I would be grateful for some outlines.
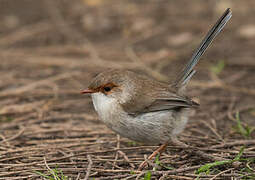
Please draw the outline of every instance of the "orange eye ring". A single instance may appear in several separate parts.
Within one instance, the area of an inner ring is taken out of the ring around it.
[[[111,93],[111,90],[116,87],[118,86],[112,83],[108,83],[106,84],[105,84],[100,87],[100,91],[105,94]]]

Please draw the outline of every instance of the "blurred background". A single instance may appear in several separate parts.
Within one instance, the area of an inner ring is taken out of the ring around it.
[[[23,171],[15,164],[23,162],[29,170],[34,162],[33,168],[45,169],[45,165],[35,163],[45,157],[52,160],[54,166],[54,158],[72,153],[91,152],[98,150],[115,148],[117,141],[115,135],[100,122],[92,107],[90,98],[79,94],[80,90],[86,88],[92,78],[97,74],[109,68],[128,69],[144,74],[161,81],[170,82],[189,59],[207,32],[227,8],[231,8],[233,14],[232,18],[207,51],[196,68],[197,72],[189,86],[189,95],[202,105],[191,119],[187,129],[181,138],[187,144],[193,142],[198,145],[199,137],[205,137],[208,144],[212,144],[249,138],[254,140],[255,112],[255,21],[255,1],[227,0],[200,0],[196,1],[184,0],[175,1],[165,0],[106,0],[0,0],[0,144],[0,151],[2,155],[0,162],[8,164],[0,172],[0,177],[37,177],[34,173]],[[238,130],[236,115],[237,111],[240,115],[241,123],[246,131]],[[130,145],[128,140],[123,138],[121,146],[125,147]],[[77,171],[65,171],[72,177],[76,177],[79,166]],[[84,155],[84,165],[79,161],[82,168],[87,167],[88,161]],[[99,168],[109,168],[99,163],[95,165]],[[142,158],[143,149],[141,153],[133,155]],[[5,168],[9,169],[13,173],[7,174]],[[20,159],[9,159],[9,155]],[[30,153],[32,147],[38,150]],[[68,163],[63,165],[62,169],[68,167]],[[112,175],[101,173],[102,176]],[[93,177],[100,177],[97,173]]]
[[[170,79],[181,69],[181,65],[187,61],[206,33],[228,6],[233,10],[233,17],[231,21],[220,35],[206,54],[198,67],[200,74],[194,78],[204,78],[208,75],[206,66],[214,65],[220,62],[231,66],[228,70],[234,72],[222,71],[223,75],[237,72],[242,73],[244,67],[254,68],[253,51],[255,32],[253,20],[253,1],[217,1],[201,1],[193,2],[182,0],[174,3],[166,0],[152,1],[126,1],[120,2],[112,0],[107,1],[99,0],[77,0],[73,1],[57,0],[53,1],[47,0],[40,1],[26,0],[1,0],[0,13],[1,24],[0,32],[1,66],[2,80],[12,76],[25,77],[18,82],[25,80],[28,74],[34,78],[44,78],[64,71],[80,70],[91,75],[102,71],[108,68],[126,68],[144,71],[150,75],[160,78],[156,71],[162,73]],[[254,82],[251,75],[245,78],[249,83],[237,80],[238,86],[251,86]],[[1,84],[1,89],[9,88]],[[17,70],[15,64],[20,64]],[[155,71],[152,75],[150,70]],[[5,65],[10,67],[4,69]],[[36,70],[39,65],[40,69]],[[88,85],[84,82],[84,86]]]

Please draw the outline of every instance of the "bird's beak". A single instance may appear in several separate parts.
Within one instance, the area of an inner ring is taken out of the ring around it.
[[[84,89],[86,90],[82,90],[81,93],[82,94],[88,94],[95,93],[95,91],[90,89]]]

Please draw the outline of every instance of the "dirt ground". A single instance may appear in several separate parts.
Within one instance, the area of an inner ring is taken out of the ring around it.
[[[250,0],[222,1],[197,1],[181,0],[177,1],[157,0],[122,1],[114,0],[75,0],[71,1],[65,0],[0,0],[0,179],[66,179],[206,179],[255,179],[255,93],[255,23],[255,1]],[[178,138],[191,147],[185,147],[169,145],[165,153],[155,160],[151,161],[144,171],[137,171],[139,164],[158,146],[146,146],[116,135],[98,120],[98,116],[94,111],[90,97],[79,94],[96,74],[109,68],[128,69],[144,74],[161,81],[170,82],[191,56],[205,34],[227,7],[232,9],[233,17],[205,54],[197,67],[197,72],[189,86],[189,96],[201,104],[192,116],[184,132]]]

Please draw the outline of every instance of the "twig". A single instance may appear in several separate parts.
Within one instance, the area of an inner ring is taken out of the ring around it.
[[[10,146],[10,144],[7,139],[6,139],[4,135],[0,134],[1,139],[2,137],[2,141],[0,141],[0,143],[3,142],[4,142],[8,145],[6,146]]]
[[[188,177],[184,176],[172,175],[165,175],[167,174],[163,175],[162,178],[161,176],[159,180],[170,179],[174,179],[177,180],[175,179],[186,180],[193,180],[193,178]]]
[[[17,138],[23,134],[25,130],[24,126],[18,133],[11,137],[6,139],[3,139],[3,141],[0,141],[0,143],[3,142],[7,142],[13,140]]]
[[[144,172],[139,173],[136,178],[136,180],[140,180],[138,179],[146,173],[146,171],[142,171]]]
[[[218,133],[216,129],[212,127],[209,123],[205,121],[201,121],[204,125],[208,127],[216,136],[220,141],[223,141],[223,139]]]
[[[47,168],[51,173],[54,177],[55,180],[57,180],[57,178],[54,172],[48,165],[45,157],[44,158],[44,162]]]
[[[184,168],[181,168],[173,170],[165,171],[152,171],[151,174],[154,175],[166,175],[164,176],[171,175],[176,175],[176,174],[185,172],[194,170],[199,168],[200,166],[201,165],[197,165],[195,166],[188,167]],[[135,171],[135,173],[140,173],[138,174],[137,174],[130,176],[124,179],[133,179],[135,176],[137,180],[143,175],[147,172],[146,171],[138,172],[140,171]]]
[[[118,150],[120,148],[120,137],[117,133],[116,138],[117,139],[116,142],[117,142],[116,147]],[[118,158],[118,153],[119,155],[118,151],[115,153],[115,159],[114,160],[112,169],[114,169],[115,166],[116,168],[116,162]]]
[[[255,144],[255,140],[240,140],[238,141],[226,143],[219,145],[217,145],[211,146],[212,149],[223,148],[235,146],[246,145],[253,145]]]
[[[104,177],[100,177],[100,180],[105,180],[106,179],[110,180],[115,179],[124,179],[122,180],[127,179],[125,177],[129,176],[129,174],[125,174],[123,175],[117,175]]]
[[[124,158],[129,164],[132,168],[135,168],[134,164],[130,162],[129,158],[127,156],[124,152],[119,150],[118,152],[117,150],[118,153],[124,157]]]
[[[210,178],[210,180],[212,180],[225,173],[234,169],[235,168],[231,168],[229,169],[228,169],[219,173],[214,176],[215,177]]]
[[[185,145],[187,144],[183,143],[176,138],[175,138],[171,140],[173,141],[171,142],[175,145],[177,145],[183,147],[184,147],[185,151],[192,153],[204,158],[205,159],[215,161],[219,161],[226,160],[225,158],[217,157],[203,152],[199,150],[195,147],[194,148],[189,146],[190,145]]]
[[[214,161],[220,161],[229,160],[224,158],[211,155],[212,154],[205,153],[199,150],[191,150],[192,153],[196,154],[196,155],[201,157],[207,160]]]
[[[88,180],[92,166],[93,163],[90,155],[87,155],[88,163],[89,161],[88,165],[86,175],[84,179],[84,180]]]
[[[79,180],[80,178],[80,174],[82,173],[78,173],[77,178],[76,176],[76,180]]]
[[[152,173],[155,174],[153,173],[157,174],[161,174],[166,173],[167,175],[172,174],[182,173],[185,172],[194,170],[199,168],[200,166],[201,165],[197,165],[193,166],[184,168],[174,169],[176,170],[162,171],[156,171]]]

